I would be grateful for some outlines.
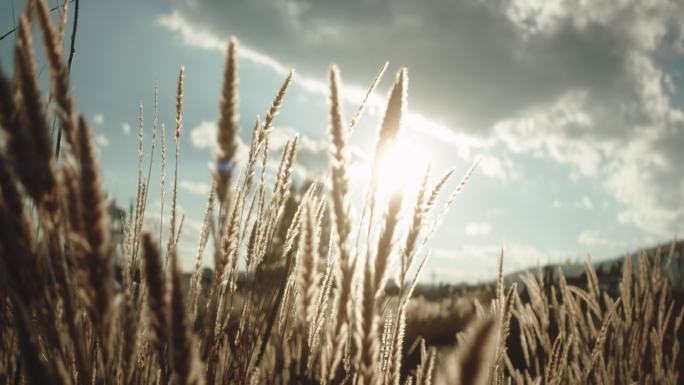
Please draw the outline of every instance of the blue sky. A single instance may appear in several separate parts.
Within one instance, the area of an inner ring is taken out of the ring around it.
[[[351,118],[362,92],[386,59],[390,66],[351,142],[360,152],[372,148],[385,97],[397,71],[404,64],[409,69],[409,116],[403,132],[431,157],[436,174],[454,165],[460,177],[478,156],[483,162],[430,244],[432,252],[423,279],[474,281],[492,278],[500,248],[505,249],[507,271],[542,263],[584,258],[590,253],[595,261],[669,239],[682,232],[684,185],[684,80],[681,72],[684,67],[684,6],[672,0],[637,1],[428,0],[321,2],[307,0],[230,2],[205,0],[147,1],[82,1],[72,81],[79,109],[88,117],[98,137],[106,188],[122,207],[131,203],[136,187],[138,106],[145,105],[145,143],[149,146],[154,83],[158,81],[160,119],[172,132],[176,73],[182,64],[186,70],[185,111],[181,150],[179,202],[187,217],[181,247],[184,266],[191,266],[208,187],[213,133],[227,37],[234,35],[240,40],[241,137],[247,142],[255,116],[263,114],[290,67],[296,70],[296,80],[275,123],[275,148],[297,130],[304,142],[296,175],[325,178],[327,155],[325,74],[330,63],[338,63],[343,74],[346,117]],[[5,72],[11,69],[13,37],[0,41],[0,61]],[[13,28],[11,1],[0,4],[0,32]],[[158,179],[153,179],[150,207],[158,211]],[[16,15],[24,8],[23,1],[14,0]]]

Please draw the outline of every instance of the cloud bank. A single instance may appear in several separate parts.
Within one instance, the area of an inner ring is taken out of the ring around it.
[[[517,179],[512,157],[533,159],[568,166],[572,180],[592,179],[616,202],[616,221],[658,236],[669,236],[682,231],[684,190],[684,114],[682,110],[681,75],[671,68],[684,61],[684,4],[674,0],[628,0],[617,2],[573,0],[502,0],[488,1],[466,0],[396,0],[324,2],[309,0],[226,2],[218,0],[187,0],[174,2],[175,10],[159,19],[161,24],[180,35],[187,44],[213,49],[221,48],[229,35],[238,35],[249,59],[283,72],[290,67],[297,68],[310,90],[321,91],[323,72],[332,61],[342,68],[346,81],[363,85],[384,60],[411,69],[411,109],[447,126],[427,126],[458,146],[458,138],[468,139],[460,154],[476,151],[500,151],[502,156],[484,160],[486,174]]]

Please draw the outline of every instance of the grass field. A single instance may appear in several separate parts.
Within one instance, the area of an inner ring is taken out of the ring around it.
[[[185,281],[179,267],[178,242],[184,220],[177,211],[179,138],[183,130],[184,68],[179,69],[177,86],[174,159],[168,242],[160,245],[158,232],[145,228],[145,216],[159,215],[145,206],[155,188],[142,160],[146,150],[141,144],[137,198],[132,217],[125,218],[122,237],[111,237],[109,211],[91,129],[75,105],[62,52],[63,27],[53,24],[44,0],[36,0],[21,18],[17,34],[13,76],[0,72],[0,124],[2,131],[0,165],[0,384],[362,384],[680,384],[683,307],[667,272],[678,249],[662,250],[663,258],[625,258],[617,293],[602,290],[594,266],[587,261],[584,282],[570,285],[561,273],[554,281],[543,275],[525,274],[519,284],[505,285],[502,254],[498,281],[489,287],[458,293],[434,300],[412,297],[432,234],[464,187],[476,164],[447,192],[455,170],[426,170],[416,179],[399,186],[386,178],[384,166],[402,145],[397,139],[408,96],[407,70],[397,72],[383,118],[379,123],[371,179],[362,202],[350,201],[348,138],[364,109],[361,104],[350,123],[342,110],[340,70],[331,65],[328,80],[330,174],[293,194],[292,166],[296,161],[298,135],[292,136],[283,149],[272,185],[267,183],[268,138],[293,76],[287,76],[264,116],[255,123],[246,164],[235,163],[239,105],[236,39],[229,43],[221,92],[213,183],[195,256],[196,268]],[[37,77],[34,32],[40,32],[51,78],[51,88],[42,92]],[[204,271],[200,263],[208,242],[215,244],[214,269]],[[62,137],[59,148],[51,135],[51,119],[54,113]],[[386,291],[388,280],[396,284],[393,291]],[[372,93],[382,72],[367,91]]]

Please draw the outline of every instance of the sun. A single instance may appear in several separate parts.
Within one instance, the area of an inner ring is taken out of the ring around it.
[[[429,161],[428,156],[425,151],[418,147],[416,143],[400,140],[385,148],[378,159],[375,166],[376,190],[376,197],[377,203],[387,202],[393,194],[400,192],[406,197],[413,194],[418,188],[425,173],[427,165]]]

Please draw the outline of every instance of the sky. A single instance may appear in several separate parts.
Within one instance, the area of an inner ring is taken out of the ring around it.
[[[503,248],[506,272],[551,262],[586,259],[603,260],[674,238],[684,230],[684,77],[684,3],[674,0],[457,0],[239,1],[202,0],[122,1],[84,1],[81,5],[72,81],[79,111],[87,116],[96,133],[106,189],[120,206],[127,207],[133,199],[137,184],[138,105],[144,105],[145,146],[149,149],[155,82],[159,88],[159,122],[167,125],[168,143],[173,146],[175,80],[180,66],[185,66],[185,105],[180,153],[179,204],[186,217],[180,248],[184,268],[192,266],[210,180],[209,165],[213,155],[219,92],[228,37],[235,36],[240,41],[240,136],[247,143],[256,115],[263,115],[290,68],[295,70],[295,81],[275,122],[273,149],[277,155],[290,135],[299,131],[302,144],[295,172],[297,179],[327,177],[327,70],[335,62],[342,72],[345,117],[351,118],[368,85],[386,60],[390,64],[351,140],[357,162],[361,163],[374,144],[386,97],[399,68],[409,68],[408,110],[402,133],[419,148],[416,164],[427,154],[436,176],[453,166],[459,178],[477,158],[482,161],[430,244],[431,253],[422,277],[425,281],[474,282],[493,278],[499,254]],[[10,29],[26,2],[6,0],[0,4],[0,34]],[[11,71],[13,35],[0,41],[0,62],[4,71]],[[149,208],[160,211],[159,178],[153,177]],[[40,77],[47,88],[47,72]]]

